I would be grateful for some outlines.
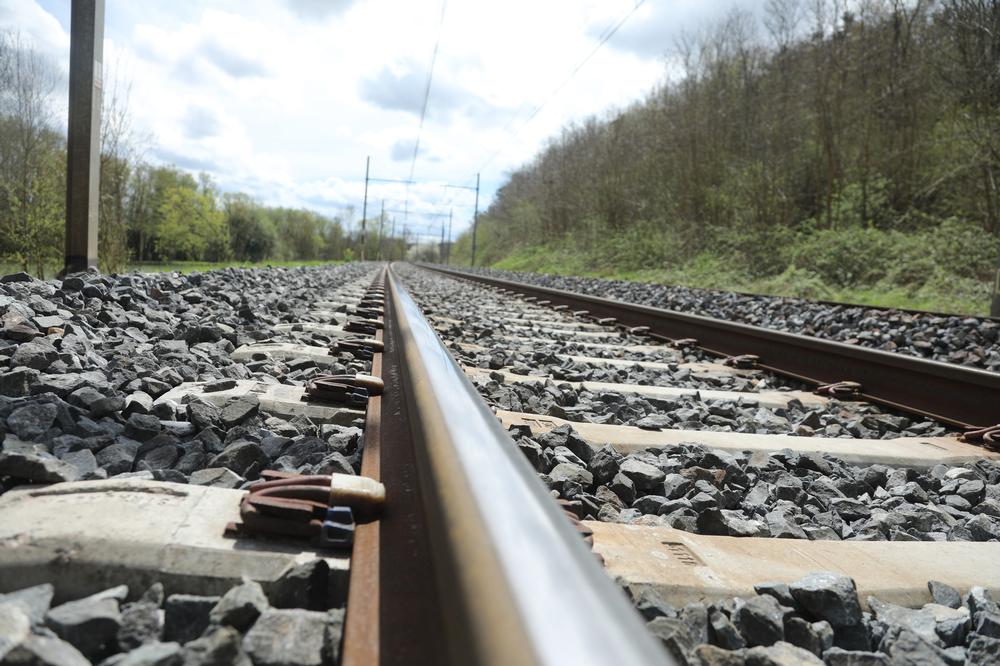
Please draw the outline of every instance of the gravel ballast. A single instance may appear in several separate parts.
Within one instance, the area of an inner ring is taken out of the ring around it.
[[[712,317],[926,358],[1000,372],[1000,321],[985,318],[925,313],[817,302],[799,298],[767,296],[630,281],[484,269],[457,269],[505,279],[682,312]]]

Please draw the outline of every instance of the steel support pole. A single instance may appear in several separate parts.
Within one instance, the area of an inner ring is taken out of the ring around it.
[[[476,242],[478,218],[478,205],[480,181],[480,174],[477,172],[475,202],[473,228],[472,233],[470,267],[475,267],[476,247]]]
[[[447,234],[446,257],[445,261],[446,265],[450,265],[450,253],[451,247],[452,229],[452,225],[453,209],[449,210],[448,230]]]
[[[390,237],[392,241],[390,252],[390,260],[394,260],[395,249],[396,245],[396,237],[395,233],[396,227],[396,222],[393,216],[392,220]]]
[[[79,272],[98,265],[98,227],[100,184],[100,145],[104,16],[104,0],[72,0],[68,111],[65,256],[64,273]]]
[[[381,208],[379,222],[377,256],[378,260],[381,261],[383,257],[384,222],[385,206],[385,200],[383,199],[381,203]]]
[[[365,230],[367,211],[367,198],[369,178],[370,156],[367,156],[366,161],[365,182],[363,204],[363,210],[361,224],[361,242],[360,257],[363,262],[365,258]]]
[[[439,248],[439,262],[444,264],[445,238],[445,225],[442,219],[441,228],[441,240]]]

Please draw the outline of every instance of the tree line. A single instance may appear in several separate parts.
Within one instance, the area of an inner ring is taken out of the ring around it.
[[[943,270],[964,279],[985,281],[991,273],[1000,225],[1000,3],[995,0],[809,0],[768,0],[762,20],[739,9],[708,30],[680,38],[665,81],[643,99],[622,111],[567,127],[529,163],[512,172],[481,221],[479,244],[488,263],[530,246],[563,244],[632,269],[687,261],[711,255],[755,275],[776,274],[795,264],[839,284],[881,279],[893,271],[911,271],[914,279]],[[458,242],[457,254],[468,257],[468,234]]]
[[[348,259],[360,255],[360,233],[349,228],[350,221],[306,210],[267,206],[242,193],[223,193],[205,173],[196,177],[174,166],[153,164],[142,157],[152,139],[134,130],[128,107],[129,87],[113,72],[106,72],[102,111],[99,247],[100,268],[105,271],[122,271],[132,262],[195,261],[333,260]],[[16,32],[1,32],[0,37],[0,261],[44,277],[46,266],[60,265],[63,256],[65,220],[66,142],[62,123],[54,111],[60,79],[56,66]],[[378,241],[369,230],[366,246],[367,256],[375,256]]]

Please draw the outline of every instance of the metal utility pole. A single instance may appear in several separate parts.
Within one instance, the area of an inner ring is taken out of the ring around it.
[[[395,236],[396,224],[395,217],[393,217],[391,227],[391,233],[390,237],[392,241],[390,252],[390,260],[394,260],[394,252],[396,245],[396,234]]]
[[[366,160],[365,183],[363,205],[363,210],[361,224],[361,244],[360,257],[363,262],[365,258],[365,230],[367,210],[367,199],[369,178],[370,156],[367,156]]]
[[[383,199],[381,203],[381,210],[379,220],[377,255],[378,260],[381,261],[383,256],[384,221],[385,209],[385,200]]]
[[[447,242],[446,249],[447,247],[446,257],[445,261],[446,265],[450,265],[450,252],[451,248],[452,228],[452,217],[453,209],[450,209],[449,212],[448,228],[447,237]]]
[[[439,263],[444,263],[445,241],[445,225],[442,219],[441,228],[441,242],[439,248]]]
[[[473,228],[471,248],[470,267],[475,267],[476,245],[476,241],[478,217],[478,204],[480,181],[480,174],[477,172],[475,203]]]
[[[68,114],[65,260],[64,273],[79,272],[98,264],[98,225],[100,186],[100,144],[104,19],[104,0],[72,0]]]

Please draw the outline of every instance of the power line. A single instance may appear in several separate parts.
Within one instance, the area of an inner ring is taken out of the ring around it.
[[[432,54],[431,62],[428,71],[419,121],[417,138],[415,142],[413,156],[411,162],[411,166],[408,180],[412,181],[419,150],[421,136],[426,114],[432,82],[441,36],[446,10],[447,0],[443,0],[442,3],[437,34]]]
[[[647,0],[638,0],[630,11],[619,20],[601,33],[597,43],[591,51],[577,64],[566,78],[558,85],[542,103],[536,106],[528,116],[513,133],[507,143],[496,150],[477,171],[482,172],[539,113],[561,92],[592,58],[614,35]],[[513,119],[501,130],[506,130],[512,123]]]

